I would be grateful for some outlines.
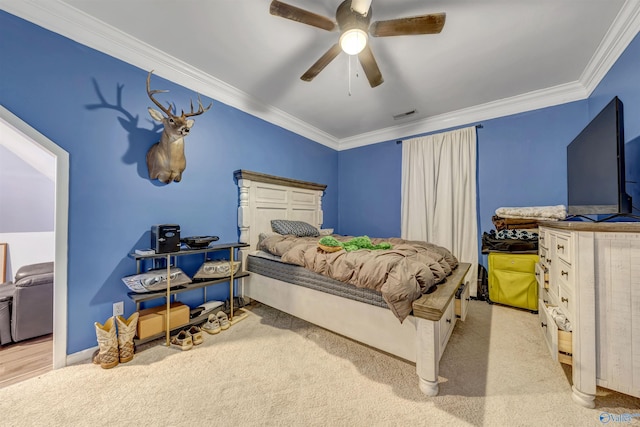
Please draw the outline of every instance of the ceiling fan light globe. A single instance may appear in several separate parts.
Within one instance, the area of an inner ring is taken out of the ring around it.
[[[341,47],[344,52],[350,55],[356,55],[360,53],[364,48],[367,44],[368,36],[366,32],[360,29],[349,29],[342,34],[339,41]]]

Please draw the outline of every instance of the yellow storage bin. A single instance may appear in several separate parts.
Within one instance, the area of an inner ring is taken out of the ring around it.
[[[489,296],[491,301],[497,303],[534,311],[538,311],[538,290],[537,281],[535,275],[535,266],[538,261],[538,254],[520,254],[491,252],[488,258],[488,274]]]

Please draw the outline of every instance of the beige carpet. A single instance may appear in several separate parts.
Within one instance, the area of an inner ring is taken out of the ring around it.
[[[265,306],[253,307],[248,318],[217,335],[206,336],[204,344],[184,352],[158,344],[150,345],[130,362],[107,371],[89,363],[70,366],[0,390],[0,425],[5,426],[243,426],[266,425],[299,426],[424,426],[601,426],[600,416],[602,412],[640,414],[640,400],[601,389],[596,400],[596,409],[585,409],[572,402],[570,395],[570,371],[551,360],[541,335],[537,316],[523,311],[472,300],[467,323],[459,322],[441,362],[440,396],[429,398],[419,392],[414,365],[329,332]],[[633,417],[630,424],[640,424],[640,418]]]

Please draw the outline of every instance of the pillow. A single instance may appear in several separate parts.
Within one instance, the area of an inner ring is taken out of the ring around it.
[[[272,229],[273,231],[283,235],[294,235],[298,237],[316,237],[320,235],[317,228],[307,223],[302,221],[280,220],[272,220],[271,223]]]
[[[279,236],[281,234],[274,232],[266,232],[264,233],[259,233],[258,245],[259,245],[263,242],[262,241],[269,237],[275,236]]]
[[[322,236],[328,236],[333,234],[334,230],[333,228],[328,228],[326,229],[320,229],[319,231],[319,235]]]

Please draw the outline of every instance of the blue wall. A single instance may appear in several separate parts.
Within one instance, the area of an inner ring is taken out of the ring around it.
[[[188,164],[181,182],[166,185],[147,179],[145,152],[159,138],[146,109],[152,105],[144,89],[147,72],[0,11],[0,104],[70,153],[70,183],[68,277],[68,355],[96,345],[94,321],[104,322],[111,315],[113,302],[125,300],[125,314],[131,314],[136,307],[127,297],[121,277],[135,273],[135,262],[127,256],[134,248],[149,247],[151,224],[176,223],[181,225],[183,236],[218,235],[221,243],[238,241],[237,218],[238,191],[233,178],[233,170],[242,169],[328,184],[323,203],[325,227],[337,227],[337,152],[293,133],[215,101],[211,110],[198,117],[185,145]],[[169,94],[159,94],[158,99],[175,102],[178,109],[188,109],[189,100],[197,96],[191,91],[154,75],[151,87],[170,90]],[[117,85],[122,85],[122,111],[87,108],[99,102],[98,89],[110,103],[116,103]],[[221,285],[208,288],[208,299],[228,298],[228,286]],[[201,303],[202,291],[181,294],[181,301]],[[187,260],[185,271],[192,275],[201,260]],[[206,106],[211,100],[203,98]]]
[[[339,202],[339,233],[357,236],[362,235],[368,235],[372,237],[391,237],[400,235],[401,205],[401,170],[402,146],[392,141],[339,152],[339,180],[338,184]]]
[[[392,141],[338,152],[215,101],[211,110],[196,119],[196,123],[185,144],[188,163],[182,182],[164,185],[148,180],[143,155],[158,138],[146,110],[150,105],[145,89],[146,72],[0,11],[0,103],[70,153],[68,354],[96,345],[93,322],[106,320],[110,316],[113,302],[124,300],[126,315],[134,311],[120,278],[134,272],[134,262],[126,255],[134,249],[148,246],[150,225],[161,223],[179,223],[185,236],[217,234],[222,241],[237,241],[236,213],[237,193],[232,171],[244,169],[328,184],[323,202],[325,225],[345,235],[397,236],[400,232],[401,146]],[[627,177],[640,183],[640,86],[636,83],[640,68],[640,41],[636,38],[588,100],[485,121],[478,131],[478,206],[481,232],[492,228],[491,217],[499,206],[566,204],[566,146],[615,94],[625,103]],[[179,109],[187,106],[194,92],[154,76],[151,86],[172,91],[161,99],[173,100]],[[99,90],[109,102],[115,102],[118,85],[122,85],[122,111],[87,108],[97,103]],[[227,298],[226,285],[209,289],[209,299]],[[187,302],[199,302],[200,292],[180,298]],[[640,203],[638,183],[627,188]],[[191,274],[200,262],[193,260],[184,269]]]
[[[588,99],[514,115],[483,121],[483,127],[478,129],[478,173],[477,180],[479,227],[479,235],[494,228],[491,219],[498,207],[567,204],[566,147],[616,94],[624,102],[625,122],[627,191],[634,199],[634,213],[640,213],[640,62],[640,35],[636,37]],[[401,151],[392,140],[377,144],[340,152],[339,219],[341,234],[364,234],[375,226],[380,235],[400,234]],[[381,173],[372,181],[360,177],[371,168],[389,170],[389,174]],[[486,263],[486,259],[480,256],[480,262]],[[371,210],[375,204],[380,210]]]

